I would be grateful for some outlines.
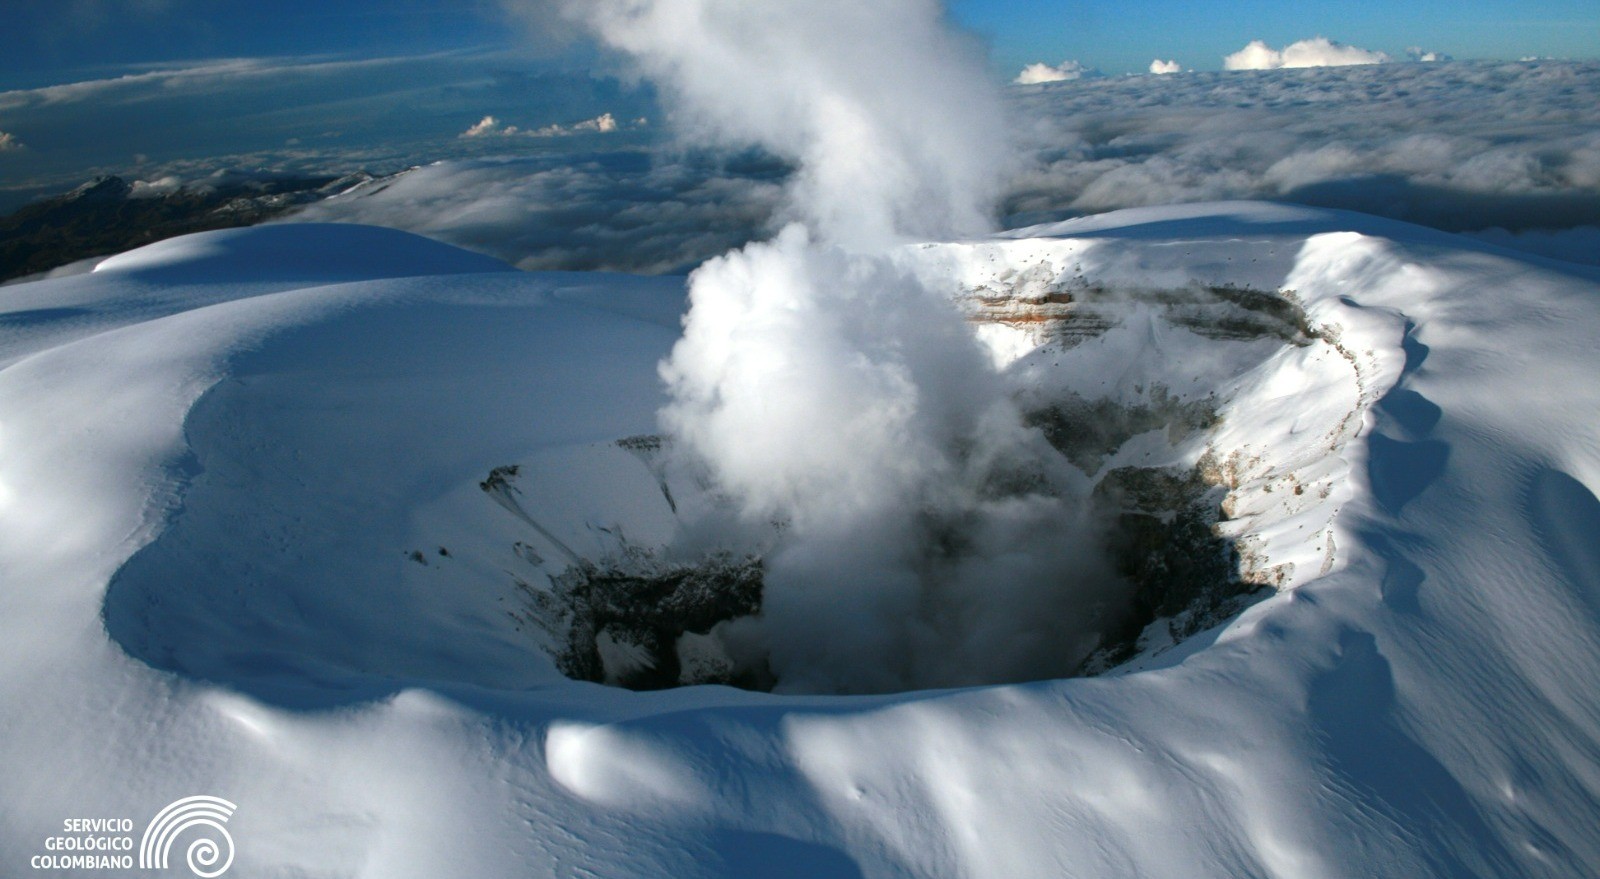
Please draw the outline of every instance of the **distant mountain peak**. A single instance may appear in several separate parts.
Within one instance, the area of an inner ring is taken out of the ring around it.
[[[127,199],[132,190],[132,185],[122,178],[114,175],[99,175],[69,192],[64,196],[63,201],[107,201]]]

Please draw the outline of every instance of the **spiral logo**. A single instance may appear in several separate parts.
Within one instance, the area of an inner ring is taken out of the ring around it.
[[[170,849],[181,834],[195,827],[205,827],[204,835],[192,842],[187,849],[186,860],[191,871],[203,879],[212,879],[226,872],[232,864],[234,853],[233,841],[224,826],[237,808],[234,803],[214,796],[191,796],[176,801],[161,810],[149,824],[141,841],[139,859],[141,869],[167,869]]]

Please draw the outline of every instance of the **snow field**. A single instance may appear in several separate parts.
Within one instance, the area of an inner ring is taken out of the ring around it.
[[[14,875],[66,817],[147,817],[177,797],[208,792],[236,801],[234,874],[245,876],[571,875],[1100,876],[1579,876],[1600,867],[1600,703],[1600,562],[1593,551],[1600,463],[1592,331],[1600,312],[1593,278],[1460,239],[1351,214],[1233,203],[1130,211],[928,250],[929,266],[974,285],[1047,256],[1112,289],[1181,289],[1194,284],[1293,292],[1320,339],[1309,345],[1204,339],[1133,307],[1123,323],[1058,355],[996,330],[1017,382],[1138,398],[1158,378],[1180,397],[1221,389],[1216,430],[1177,443],[1142,435],[1102,462],[1231,460],[1232,521],[1282,587],[1232,620],[1106,677],[872,697],[776,696],[706,686],[641,694],[560,678],[494,599],[512,591],[506,557],[530,529],[477,486],[493,467],[525,461],[541,487],[523,496],[529,515],[573,548],[611,546],[596,524],[654,540],[670,530],[656,474],[613,441],[652,432],[661,397],[654,366],[672,345],[683,291],[673,280],[509,273],[407,236],[352,227],[284,226],[265,282],[251,251],[264,229],[210,234],[103,264],[99,272],[7,288],[0,399],[0,874]],[[352,253],[361,265],[317,270]]]

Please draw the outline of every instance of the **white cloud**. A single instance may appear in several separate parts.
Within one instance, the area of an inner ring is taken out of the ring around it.
[[[314,71],[373,62],[323,62],[301,63],[292,60],[243,58],[218,60],[192,66],[151,70],[116,77],[67,83],[38,88],[0,92],[0,109],[46,106],[109,98],[135,99],[150,89],[163,92],[218,90],[237,83],[240,79],[267,76],[291,70]]]
[[[482,120],[470,127],[459,136],[463,138],[469,138],[499,136],[508,136],[516,134],[519,130],[516,126],[502,125],[497,118],[491,115],[486,115]]]
[[[1435,51],[1425,50],[1420,47],[1414,46],[1406,49],[1407,59],[1416,62],[1441,62],[1453,60],[1451,55]]]
[[[14,137],[11,133],[0,131],[0,152],[14,151],[23,149],[24,145]]]
[[[1182,69],[1181,65],[1175,60],[1162,60],[1158,58],[1152,61],[1149,67],[1149,73],[1158,75],[1179,73]]]
[[[619,131],[623,127],[609,111],[596,117],[567,125],[553,124],[530,130],[525,130],[517,126],[505,124],[492,115],[488,115],[458,136],[462,138],[505,137],[520,135],[531,137],[558,137],[589,133],[605,134]],[[647,125],[648,119],[641,117],[632,121],[628,127],[637,128]]]
[[[1281,51],[1270,48],[1264,41],[1254,40],[1239,51],[1224,57],[1224,70],[1266,70],[1271,69],[1346,66],[1384,63],[1392,60],[1387,54],[1344,45],[1319,36],[1290,44]]]
[[[575,130],[592,131],[603,133],[609,133],[618,130],[618,124],[612,114],[608,112],[592,119],[581,122],[574,126]]]
[[[164,196],[178,191],[184,187],[184,181],[175,175],[167,175],[151,180],[135,180],[132,184],[129,194],[129,198],[150,198]]]
[[[1067,60],[1058,65],[1053,66],[1040,62],[1027,65],[1013,81],[1018,84],[1034,84],[1063,81],[1069,81],[1098,76],[1098,71],[1090,68],[1075,60]]]
[[[612,114],[608,112],[596,117],[568,125],[553,124],[527,132],[528,136],[541,137],[555,137],[586,133],[611,133],[619,130],[619,124]],[[643,126],[646,122],[643,118],[634,121],[634,127]]]
[[[1263,40],[1253,40],[1242,49],[1223,58],[1224,70],[1245,70],[1276,69],[1283,66],[1283,56],[1281,52],[1271,49]]]

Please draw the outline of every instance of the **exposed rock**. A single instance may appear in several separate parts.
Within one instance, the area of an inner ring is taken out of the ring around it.
[[[1213,428],[1218,421],[1215,398],[1185,401],[1170,394],[1165,387],[1157,386],[1150,389],[1147,403],[1126,404],[1106,399],[1088,400],[1075,395],[1064,396],[1047,406],[1026,413],[1026,423],[1041,430],[1047,440],[1081,470],[1091,475],[1097,473],[1105,458],[1111,455],[1132,437],[1154,430],[1165,430],[1169,444],[1174,445],[1197,432]]]
[[[536,618],[560,642],[555,657],[558,668],[569,677],[641,690],[661,689],[685,684],[718,683],[753,689],[770,689],[774,681],[764,667],[740,668],[693,636],[706,636],[721,622],[754,615],[760,611],[763,570],[760,558],[714,555],[694,564],[661,563],[642,555],[596,564],[575,565],[553,579],[550,592],[536,592]]]
[[[1314,335],[1302,310],[1285,294],[1230,286],[1196,285],[1175,289],[1114,289],[1073,279],[1041,280],[1048,274],[1040,264],[1036,277],[1023,273],[1012,279],[1017,286],[987,285],[967,291],[965,302],[970,322],[1000,324],[1027,331],[1036,344],[1054,344],[1069,348],[1100,335],[1119,323],[1127,304],[1142,303],[1159,306],[1168,322],[1217,341],[1277,338],[1294,345],[1308,345]]]

